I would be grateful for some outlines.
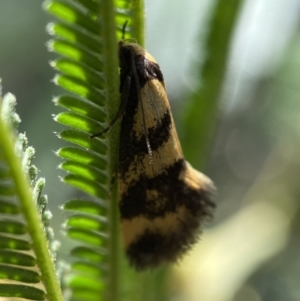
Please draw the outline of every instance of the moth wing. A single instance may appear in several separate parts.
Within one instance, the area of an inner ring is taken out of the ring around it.
[[[178,138],[169,103],[163,83],[158,80],[154,79],[148,81],[145,86],[141,90],[141,101],[138,105],[138,113],[136,116],[136,124],[140,125],[138,134],[145,137],[145,143],[148,143],[149,156],[145,156],[141,164],[143,164],[147,175],[152,175],[154,177],[164,171],[166,167],[183,158],[181,146]]]
[[[179,258],[197,241],[201,224],[206,217],[211,215],[213,205],[210,200],[210,196],[213,189],[213,184],[207,177],[190,166],[184,159],[173,120],[163,82],[156,79],[150,79],[140,90],[140,97],[134,117],[134,124],[133,129],[135,146],[129,145],[129,141],[124,142],[123,147],[134,147],[136,152],[125,174],[120,180],[120,208],[122,223],[123,240],[130,263],[137,269],[143,269],[156,266],[163,262],[170,262],[175,261]]]

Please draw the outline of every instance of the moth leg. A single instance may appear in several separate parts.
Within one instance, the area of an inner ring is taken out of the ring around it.
[[[130,87],[131,83],[131,76],[127,76],[125,80],[124,84],[122,88],[121,97],[121,104],[119,110],[116,115],[106,128],[100,132],[92,135],[89,137],[92,138],[97,137],[102,135],[106,133],[115,123],[118,119],[122,117],[125,111],[129,96]]]

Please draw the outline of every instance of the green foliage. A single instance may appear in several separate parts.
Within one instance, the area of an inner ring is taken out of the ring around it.
[[[56,278],[53,260],[55,253],[49,253],[52,243],[52,251],[56,251],[52,231],[48,226],[51,215],[46,209],[47,199],[42,193],[46,180],[37,178],[37,168],[31,164],[34,153],[34,149],[28,146],[26,135],[17,133],[17,127],[20,121],[19,117],[15,112],[15,97],[8,93],[0,102],[0,239],[0,284],[0,295],[12,298],[19,297],[35,300],[44,300],[47,294],[53,300],[62,300],[60,289]],[[41,287],[35,287],[36,283]]]
[[[183,138],[182,142],[185,154],[188,160],[194,165],[202,167],[207,156],[208,149],[212,141],[211,137],[213,136],[219,106],[220,96],[227,65],[227,59],[231,43],[231,39],[243,0],[236,0],[228,2],[220,0],[215,3],[205,43],[205,61],[200,64],[198,60],[196,64],[197,72],[197,77],[201,83],[188,97],[183,115]]]
[[[72,94],[60,96],[54,100],[55,104],[66,110],[56,116],[55,120],[68,128],[59,133],[59,138],[74,144],[60,149],[57,153],[64,161],[59,167],[68,173],[61,179],[66,183],[87,193],[90,197],[70,200],[62,207],[65,211],[71,213],[65,224],[66,235],[79,243],[70,253],[75,259],[71,266],[71,271],[67,279],[66,286],[72,290],[72,300],[120,300],[119,257],[119,223],[116,191],[116,187],[111,191],[113,183],[112,178],[117,166],[118,154],[119,128],[115,125],[107,134],[91,139],[91,135],[99,132],[106,128],[117,112],[119,105],[118,52],[117,37],[121,37],[120,30],[126,20],[129,22],[127,38],[133,34],[143,41],[143,17],[142,1],[137,1],[132,5],[126,1],[63,1],[45,1],[44,6],[47,11],[60,20],[48,26],[48,32],[56,38],[48,43],[48,48],[52,51],[57,53],[60,57],[50,64],[59,72],[55,78],[54,82]]]

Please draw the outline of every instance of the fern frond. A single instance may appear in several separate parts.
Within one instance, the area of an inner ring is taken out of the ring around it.
[[[49,227],[49,221],[52,215],[46,210],[47,198],[41,193],[45,183],[45,179],[37,179],[37,168],[31,164],[34,153],[34,149],[30,147],[24,134],[17,134],[17,126],[20,120],[14,108],[16,102],[14,96],[7,94],[0,102],[0,271],[0,295],[13,299],[17,297],[26,298],[32,300],[44,300],[47,296],[53,300],[63,300],[55,273],[52,257],[56,254],[50,252],[47,238],[53,241],[52,231]]]
[[[44,2],[45,9],[60,21],[48,25],[48,32],[56,38],[48,43],[49,49],[61,56],[50,64],[59,72],[55,79],[55,83],[73,94],[56,97],[54,103],[66,110],[56,116],[55,120],[68,128],[59,133],[59,137],[74,145],[61,148],[57,153],[64,161],[59,167],[68,173],[61,179],[66,183],[85,192],[87,196],[80,199],[74,199],[67,202],[62,208],[70,214],[65,225],[66,235],[79,243],[70,253],[74,258],[67,284],[72,291],[72,298],[78,300],[120,300],[119,285],[119,225],[116,186],[111,190],[113,175],[117,168],[119,135],[119,125],[112,127],[108,133],[92,140],[90,136],[105,129],[118,111],[119,103],[118,47],[116,39],[121,37],[121,29],[125,21],[129,21],[128,30],[130,34],[137,28],[138,37],[143,44],[143,14],[141,1],[132,2],[128,1],[96,0],[85,0],[71,1],[54,0]]]

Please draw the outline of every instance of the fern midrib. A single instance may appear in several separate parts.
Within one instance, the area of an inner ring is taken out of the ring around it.
[[[114,33],[115,24],[114,1],[103,1],[102,11],[103,21],[104,56],[105,60],[104,65],[104,72],[107,77],[106,85],[108,113],[109,120],[112,120],[116,114],[120,104],[119,89],[118,62],[118,53],[116,37]],[[108,262],[109,266],[108,275],[108,284],[106,288],[106,300],[112,300],[117,301],[121,300],[120,291],[120,287],[119,268],[120,264],[119,247],[119,227],[118,202],[117,185],[115,184],[111,193],[111,198],[108,202],[108,230],[109,234],[108,247]],[[112,175],[116,170],[118,162],[119,137],[120,131],[120,127],[117,122],[116,126],[112,127],[108,134],[109,150],[110,154],[108,157],[108,170],[110,175],[109,179],[112,179]]]

